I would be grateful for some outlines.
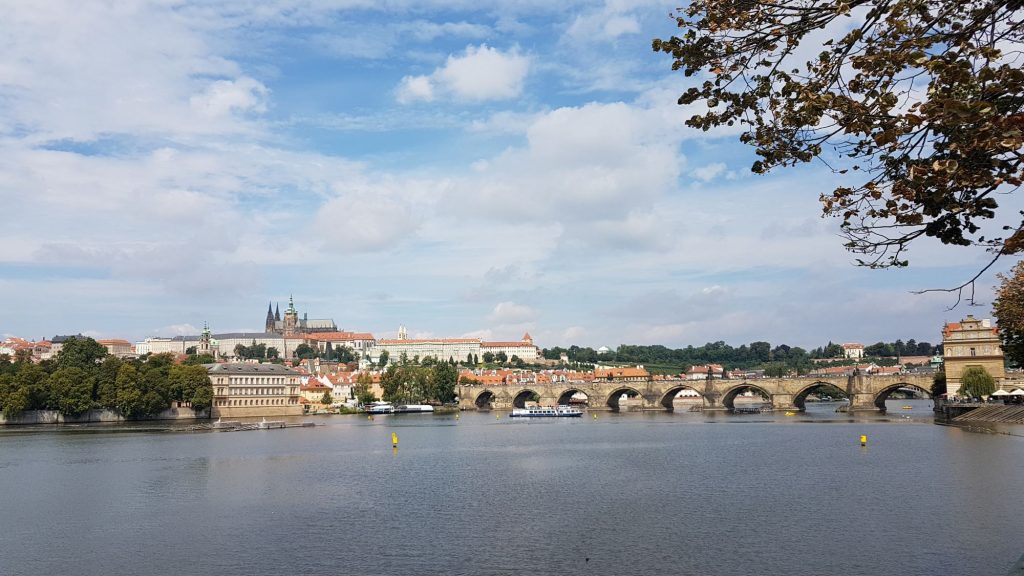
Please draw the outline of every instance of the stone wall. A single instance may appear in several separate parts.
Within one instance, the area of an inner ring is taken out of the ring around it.
[[[28,411],[8,420],[0,413],[0,425],[64,424],[95,423],[115,423],[128,421],[118,412],[110,410],[103,409],[99,410],[91,410],[77,417],[69,417],[52,410]],[[182,420],[209,419],[209,410],[202,410],[197,414],[192,408],[184,407],[172,407],[150,418],[130,420],[132,421],[153,420]]]
[[[213,418],[255,418],[277,416],[299,416],[303,415],[303,410],[302,405],[298,404],[293,405],[277,406],[235,406],[213,407]]]

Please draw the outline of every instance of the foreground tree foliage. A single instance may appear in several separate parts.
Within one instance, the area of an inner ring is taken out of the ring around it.
[[[121,360],[107,354],[106,348],[90,338],[73,338],[65,342],[54,360],[35,364],[23,358],[11,363],[10,358],[0,359],[0,407],[6,417],[13,417],[27,410],[56,410],[67,416],[77,416],[96,408],[114,409],[130,419],[151,416],[170,408],[172,402],[190,403],[197,410],[209,408],[213,397],[212,386],[205,367],[197,365],[176,365],[171,354],[152,354],[145,359]]]
[[[1007,359],[1016,366],[1024,366],[1024,262],[1020,262],[1014,267],[1009,275],[998,274],[1001,283],[997,290],[996,298],[993,304],[994,315],[997,319],[997,324],[1003,350]]]
[[[951,245],[988,247],[997,256],[1024,250],[1024,233],[1018,223],[996,237],[983,236],[979,224],[996,216],[997,194],[1018,190],[1024,178],[1024,72],[1018,59],[1024,43],[1023,0],[794,0],[778,2],[743,0],[694,0],[676,16],[682,35],[653,42],[653,49],[672,56],[674,70],[706,79],[682,94],[678,103],[700,109],[686,124],[702,130],[737,125],[745,129],[739,140],[755,147],[759,159],[751,167],[756,173],[821,159],[837,173],[850,175],[850,183],[821,193],[824,215],[841,218],[847,249],[864,256],[858,262],[871,267],[906,266],[905,251],[912,241],[926,235]]]

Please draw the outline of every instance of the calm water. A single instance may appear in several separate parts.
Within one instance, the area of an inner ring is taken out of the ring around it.
[[[464,413],[461,418],[424,415],[324,418],[316,428],[226,433],[91,433],[0,431],[0,575],[217,574],[226,575],[347,574],[807,575],[1004,575],[1024,550],[1024,437],[972,433],[931,424],[926,402],[914,402],[915,410],[899,411],[900,400],[888,416],[846,420],[826,405],[809,405],[811,413],[797,417],[687,414],[600,414],[597,420],[518,421],[489,414]],[[400,435],[400,449],[391,450],[390,432]],[[870,436],[867,449],[858,444],[859,434]]]

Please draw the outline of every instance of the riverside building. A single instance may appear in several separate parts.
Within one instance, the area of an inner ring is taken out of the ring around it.
[[[989,319],[977,319],[969,315],[958,323],[945,323],[943,331],[943,345],[944,369],[946,377],[947,393],[950,397],[956,396],[961,385],[961,375],[967,367],[982,367],[996,380],[997,388],[1001,387],[1005,379],[1004,355],[1001,347],[997,329]]]
[[[284,366],[275,364],[231,363],[206,365],[212,384],[214,395],[210,416],[217,418],[279,416],[302,415],[303,409],[300,400],[301,374]]]

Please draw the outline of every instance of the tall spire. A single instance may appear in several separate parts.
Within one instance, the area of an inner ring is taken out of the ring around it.
[[[279,307],[279,303],[278,303],[275,310],[274,316],[274,320],[276,321],[280,321],[281,319]]]

